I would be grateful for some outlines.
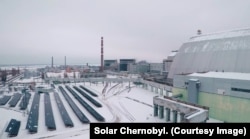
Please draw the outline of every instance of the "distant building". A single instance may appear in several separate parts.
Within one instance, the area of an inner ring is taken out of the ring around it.
[[[149,67],[150,73],[154,73],[161,74],[163,70],[163,63],[149,63]]]
[[[119,71],[128,71],[128,65],[131,64],[135,64],[136,62],[136,60],[134,59],[120,59],[119,66]]]
[[[174,58],[176,55],[178,51],[176,50],[177,51],[173,51],[169,54],[171,55],[168,55],[167,59],[164,59],[163,62],[163,71],[168,72],[170,71],[170,68],[173,62]]]
[[[128,72],[133,74],[148,73],[149,71],[149,63],[145,62],[139,62],[137,63],[132,63],[128,64]]]
[[[24,78],[28,79],[26,78],[28,78],[41,76],[41,73],[36,70],[32,69],[24,69]]]
[[[3,82],[7,81],[8,72],[5,70],[0,70],[0,76],[1,74],[0,78],[1,76],[1,81]]]
[[[117,71],[118,69],[118,61],[116,60],[104,60],[104,70],[106,70]]]

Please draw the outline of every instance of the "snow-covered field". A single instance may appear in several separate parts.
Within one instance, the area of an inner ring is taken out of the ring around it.
[[[23,111],[19,110],[19,104],[17,104],[15,108],[10,108],[7,102],[7,104],[3,106],[0,106],[0,138],[2,139],[6,138],[21,139],[49,138],[58,139],[66,138],[73,139],[83,139],[89,138],[89,124],[81,123],[60,91],[59,92],[58,86],[61,85],[67,91],[68,95],[72,98],[75,103],[85,115],[89,118],[90,122],[99,122],[92,116],[86,110],[73,96],[65,87],[62,83],[56,86],[55,92],[58,92],[61,99],[68,113],[74,124],[74,127],[65,127],[58,108],[54,97],[53,92],[50,92],[50,96],[52,107],[54,117],[56,125],[56,130],[51,131],[46,128],[45,121],[44,98],[44,94],[40,94],[39,120],[38,125],[38,133],[30,134],[27,129],[25,129],[27,121],[28,116],[27,111]],[[79,95],[83,99],[91,106],[100,114],[105,118],[105,122],[117,122],[115,123],[124,122],[165,122],[165,119],[161,119],[153,116],[153,97],[160,94],[143,89],[142,87],[131,84],[132,89],[128,89],[129,83],[112,83],[107,86],[105,95],[106,96],[102,95],[102,91],[106,84],[100,83],[95,84],[91,83],[73,83],[68,85],[72,87],[82,85],[86,87],[96,93],[99,97],[92,97],[103,105],[101,108],[97,108],[91,103],[83,97],[76,91]],[[6,128],[8,123],[12,118],[14,118],[21,121],[21,126],[17,137],[8,137],[8,133],[4,132]],[[28,106],[28,110],[30,110],[35,92],[31,92],[32,95]],[[11,92],[9,93],[5,92],[4,95],[12,95],[16,92]],[[0,96],[0,99],[3,95],[2,93]]]

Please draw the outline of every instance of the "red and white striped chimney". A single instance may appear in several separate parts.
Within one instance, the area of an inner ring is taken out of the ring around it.
[[[103,37],[101,37],[101,65],[100,70],[102,73],[104,68],[103,63]]]

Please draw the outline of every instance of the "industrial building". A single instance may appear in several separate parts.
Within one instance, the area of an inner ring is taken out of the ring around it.
[[[148,63],[145,61],[141,61],[136,63],[131,63],[128,65],[128,69],[129,73],[135,74],[148,73],[149,71],[149,63]]]
[[[151,74],[152,73],[156,73],[161,74],[163,70],[163,63],[149,63],[150,69]]]
[[[137,62],[136,61],[135,59],[120,59],[119,66],[119,70],[122,71],[128,71],[128,66],[129,64],[133,64]]]
[[[106,70],[117,71],[118,69],[118,61],[115,59],[111,59],[107,60],[104,60],[104,70]]]
[[[176,50],[174,51],[173,51],[169,54],[171,55],[168,55],[167,59],[164,59],[163,62],[163,71],[168,73],[172,64],[173,61],[178,51]]]
[[[172,85],[172,89],[173,95],[181,94],[181,100],[209,107],[209,117],[211,117],[226,122],[250,122],[250,117],[249,119],[250,111],[249,107],[250,105],[250,65],[247,60],[250,58],[250,29],[241,29],[239,30],[235,30],[210,34],[199,35],[192,37],[182,45],[175,57],[171,66],[168,76],[168,83]]]

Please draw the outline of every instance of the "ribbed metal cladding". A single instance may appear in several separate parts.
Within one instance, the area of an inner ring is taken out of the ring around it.
[[[171,66],[168,76],[169,80],[174,78],[174,75],[183,74],[183,75],[198,72],[218,71],[219,72],[233,72],[250,73],[250,64],[247,64],[246,59],[250,59],[250,29],[243,29],[243,30],[223,32],[224,33],[219,33],[204,35],[197,36],[190,39],[186,42],[183,43],[175,57]]]

